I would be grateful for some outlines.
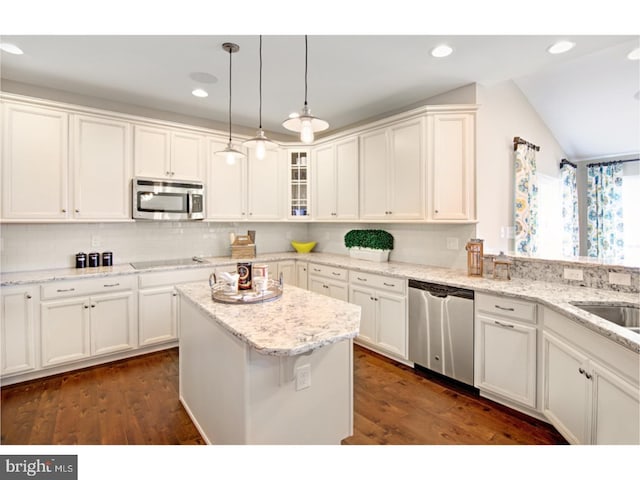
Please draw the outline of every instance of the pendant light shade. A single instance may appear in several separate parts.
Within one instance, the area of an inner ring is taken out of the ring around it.
[[[328,122],[312,116],[307,102],[308,64],[308,40],[305,34],[305,95],[304,104],[301,113],[295,113],[290,115],[288,119],[284,121],[282,125],[287,129],[296,132],[300,132],[300,140],[304,143],[309,143],[313,142],[315,132],[326,130],[329,126]]]
[[[255,154],[257,159],[260,160],[264,159],[267,150],[271,150],[277,148],[278,145],[274,142],[267,138],[262,127],[262,35],[260,35],[259,52],[259,127],[255,137],[245,141],[244,145],[255,148]]]
[[[232,54],[239,51],[239,45],[232,43],[224,43],[222,48],[229,53],[229,137],[227,146],[224,150],[215,152],[216,155],[224,157],[228,164],[234,164],[238,160],[244,158],[245,154],[234,148],[232,143],[231,126],[232,126],[231,119],[232,88]]]

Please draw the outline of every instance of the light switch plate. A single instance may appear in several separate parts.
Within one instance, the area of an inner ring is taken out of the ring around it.
[[[574,280],[581,281],[584,279],[583,274],[583,270],[581,269],[576,269],[564,268],[564,278],[570,280]]]
[[[631,286],[631,278],[630,274],[626,273],[613,272],[609,272],[609,283],[612,284],[622,285],[627,286]]]

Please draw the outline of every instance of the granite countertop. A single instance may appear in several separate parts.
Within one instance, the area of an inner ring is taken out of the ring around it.
[[[478,293],[503,295],[539,303],[640,354],[640,335],[620,326],[614,324],[570,304],[576,301],[599,302],[613,302],[634,305],[640,305],[640,295],[636,293],[627,293],[604,289],[571,286],[565,284],[523,279],[513,279],[509,281],[495,280],[489,277],[468,277],[465,270],[442,267],[436,267],[398,262],[375,262],[353,259],[344,255],[320,253],[299,254],[295,252],[283,252],[281,253],[262,254],[253,259],[232,259],[228,257],[204,257],[206,263],[181,266],[161,267],[137,270],[127,264],[104,267],[77,269],[72,268],[37,271],[4,273],[0,274],[0,286],[6,286],[62,280],[133,274],[180,269],[203,268],[212,268],[225,265],[235,265],[238,261],[265,262],[287,260],[292,259],[318,263],[335,267],[407,279],[413,279],[471,289]]]
[[[292,356],[302,354],[326,345],[354,338],[359,330],[361,307],[296,287],[285,285],[282,296],[275,300],[262,303],[245,304],[241,305],[218,303],[211,299],[211,290],[206,283],[198,282],[176,286],[182,297],[193,303],[197,308],[232,334],[245,342],[262,354],[280,356]]]

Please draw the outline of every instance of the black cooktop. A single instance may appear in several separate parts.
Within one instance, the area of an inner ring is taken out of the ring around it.
[[[172,259],[168,259],[145,261],[135,262],[129,263],[133,268],[138,270],[158,267],[171,266],[178,266],[189,265],[204,264],[209,263],[204,260],[197,257],[191,257],[193,258]]]

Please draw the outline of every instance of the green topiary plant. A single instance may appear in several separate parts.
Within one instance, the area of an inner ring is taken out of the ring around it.
[[[393,250],[393,236],[389,233],[383,230],[351,230],[344,236],[345,246],[348,248],[359,247],[380,250]]]

